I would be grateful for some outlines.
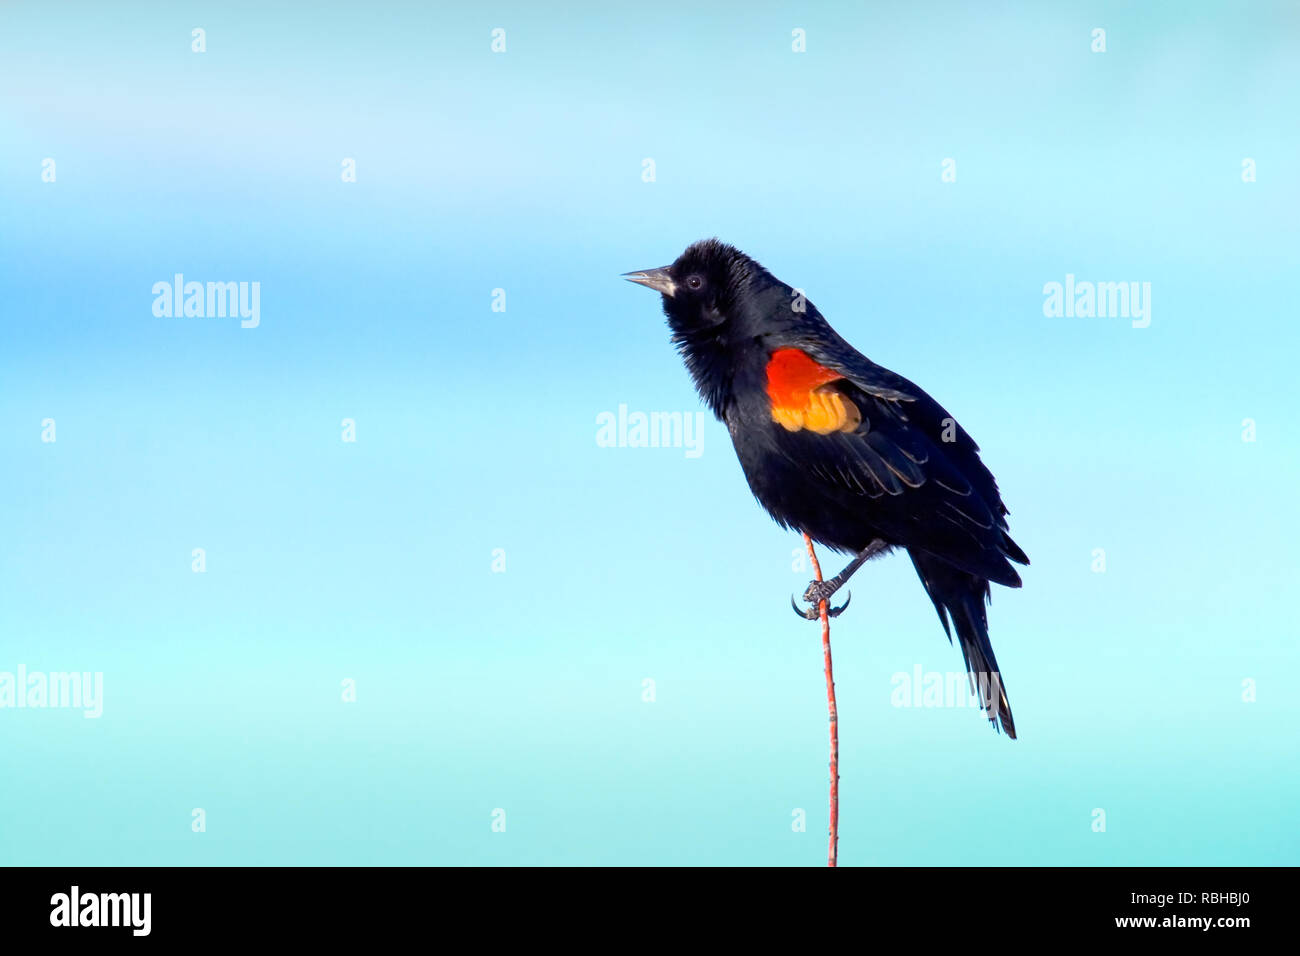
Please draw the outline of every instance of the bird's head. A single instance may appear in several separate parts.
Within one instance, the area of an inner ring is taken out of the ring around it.
[[[732,399],[734,377],[743,370],[761,369],[767,353],[752,345],[764,336],[776,334],[806,318],[791,311],[791,290],[743,252],[714,238],[694,243],[670,266],[624,274],[627,279],[659,292],[673,339],[702,397],[720,419]]]
[[[677,339],[722,335],[727,326],[735,324],[745,309],[748,290],[759,280],[775,281],[759,264],[737,249],[714,238],[693,243],[671,265],[655,269],[626,273],[624,278],[662,293],[664,312]]]

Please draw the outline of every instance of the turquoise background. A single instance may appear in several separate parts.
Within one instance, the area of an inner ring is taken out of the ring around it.
[[[670,262],[690,240],[718,234],[807,294],[858,348],[932,391],[979,441],[1012,510],[1012,532],[1033,559],[1021,591],[996,590],[990,625],[1022,739],[1008,742],[969,709],[892,707],[892,674],[961,669],[905,557],[875,562],[853,582],[854,607],[832,627],[839,690],[843,864],[1294,864],[1300,861],[1300,698],[1296,694],[1297,253],[1300,249],[1300,9],[1291,3],[823,4],[486,5],[16,2],[0,6],[0,670],[103,671],[105,712],[0,709],[0,862],[14,864],[823,864],[826,820],[826,711],[817,628],[791,615],[787,597],[807,584],[796,535],[780,532],[751,500],[723,427],[709,419],[702,451],[597,447],[595,416],[610,410],[700,410],[652,296],[617,274]],[[179,272],[194,280],[261,282],[261,324],[153,317],[151,286]],[[1043,287],[1066,277],[1152,283],[1152,323],[1043,317]],[[191,52],[191,28],[206,29],[207,53]],[[489,51],[494,27],[506,28],[507,53]],[[57,442],[41,443],[41,419],[57,420]],[[194,547],[207,549],[207,573],[191,573]],[[356,158],[357,183],[340,181],[343,158]],[[207,811],[207,832],[190,832],[193,807]],[[1242,158],[1257,161],[1258,182],[1242,183]],[[791,52],[793,28],[807,30],[807,53]],[[1091,52],[1093,27],[1106,29],[1107,52]]]

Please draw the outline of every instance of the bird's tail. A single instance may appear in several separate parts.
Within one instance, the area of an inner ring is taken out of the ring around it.
[[[1012,740],[1017,737],[1011,710],[988,634],[986,607],[990,593],[988,579],[961,570],[940,559],[924,553],[911,553],[913,563],[951,642],[952,636],[949,619],[956,630],[972,685],[972,692],[978,694],[981,705],[996,730],[998,723]]]

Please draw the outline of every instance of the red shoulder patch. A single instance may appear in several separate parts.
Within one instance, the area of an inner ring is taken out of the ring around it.
[[[767,393],[774,406],[786,408],[803,406],[807,401],[807,395],[812,389],[844,377],[839,373],[821,366],[800,349],[785,348],[774,351],[767,366]]]
[[[828,434],[834,431],[854,431],[862,418],[856,406],[836,390],[823,388],[828,384],[843,379],[844,375],[820,365],[800,349],[786,348],[774,351],[766,368],[766,391],[771,403],[773,420],[791,432],[806,428],[819,434]]]

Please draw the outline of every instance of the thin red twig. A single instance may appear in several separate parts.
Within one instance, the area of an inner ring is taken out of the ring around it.
[[[838,741],[837,710],[830,640],[828,601],[822,600],[819,606],[822,629],[822,643],[827,692],[830,734],[830,813],[828,867],[837,867],[838,839]],[[803,536],[816,580],[823,581],[822,572],[810,537],[806,532]]]

